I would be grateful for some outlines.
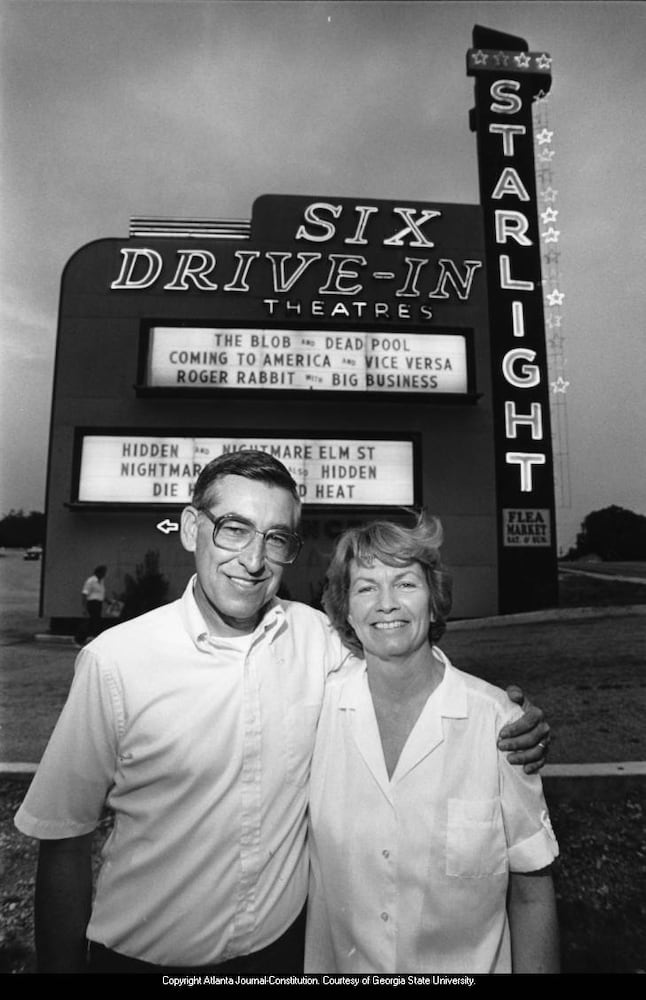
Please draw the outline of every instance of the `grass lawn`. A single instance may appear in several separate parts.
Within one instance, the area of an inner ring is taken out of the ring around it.
[[[607,576],[608,580],[567,572],[560,574],[559,581],[559,607],[592,607],[642,605],[646,604],[646,584],[628,582],[624,580],[612,580],[617,576],[631,575],[646,579],[646,564],[612,563],[614,564],[591,564],[589,572],[602,573]]]
[[[574,763],[646,760],[646,615],[636,615],[463,630],[449,630],[440,644],[456,666],[502,687],[515,683],[520,685],[529,697],[545,711],[556,738],[550,752],[550,763]]]

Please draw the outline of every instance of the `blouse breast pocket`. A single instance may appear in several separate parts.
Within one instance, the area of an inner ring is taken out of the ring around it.
[[[508,867],[506,844],[499,798],[480,800],[448,799],[446,844],[446,875],[460,877],[482,877],[505,873]]]

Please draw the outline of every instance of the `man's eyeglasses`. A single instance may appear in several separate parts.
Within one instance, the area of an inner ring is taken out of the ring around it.
[[[228,551],[241,551],[250,545],[257,534],[263,538],[267,559],[282,565],[288,565],[295,561],[301,549],[303,542],[298,534],[278,527],[269,529],[265,532],[259,531],[252,522],[235,514],[229,513],[216,517],[207,509],[199,508],[213,524],[213,544]]]

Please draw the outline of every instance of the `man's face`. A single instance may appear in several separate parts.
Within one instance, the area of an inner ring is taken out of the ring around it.
[[[197,575],[195,594],[198,605],[211,632],[220,635],[238,635],[250,633],[257,626],[263,608],[278,591],[284,567],[267,559],[263,538],[257,534],[249,546],[239,551],[228,551],[213,544],[213,525],[206,515],[190,505],[182,513],[182,543],[187,550],[194,552]],[[226,514],[235,514],[253,523],[259,531],[264,532],[273,527],[296,531],[298,518],[297,504],[289,492],[279,487],[229,474],[214,484],[204,505],[216,517]]]

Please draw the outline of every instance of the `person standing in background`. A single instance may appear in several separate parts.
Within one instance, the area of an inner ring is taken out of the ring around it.
[[[76,638],[77,643],[82,645],[90,638],[96,637],[101,631],[102,612],[105,599],[105,578],[108,568],[104,565],[99,565],[85,581],[81,591],[83,611],[88,617],[89,621],[85,623],[85,628],[81,628]]]

